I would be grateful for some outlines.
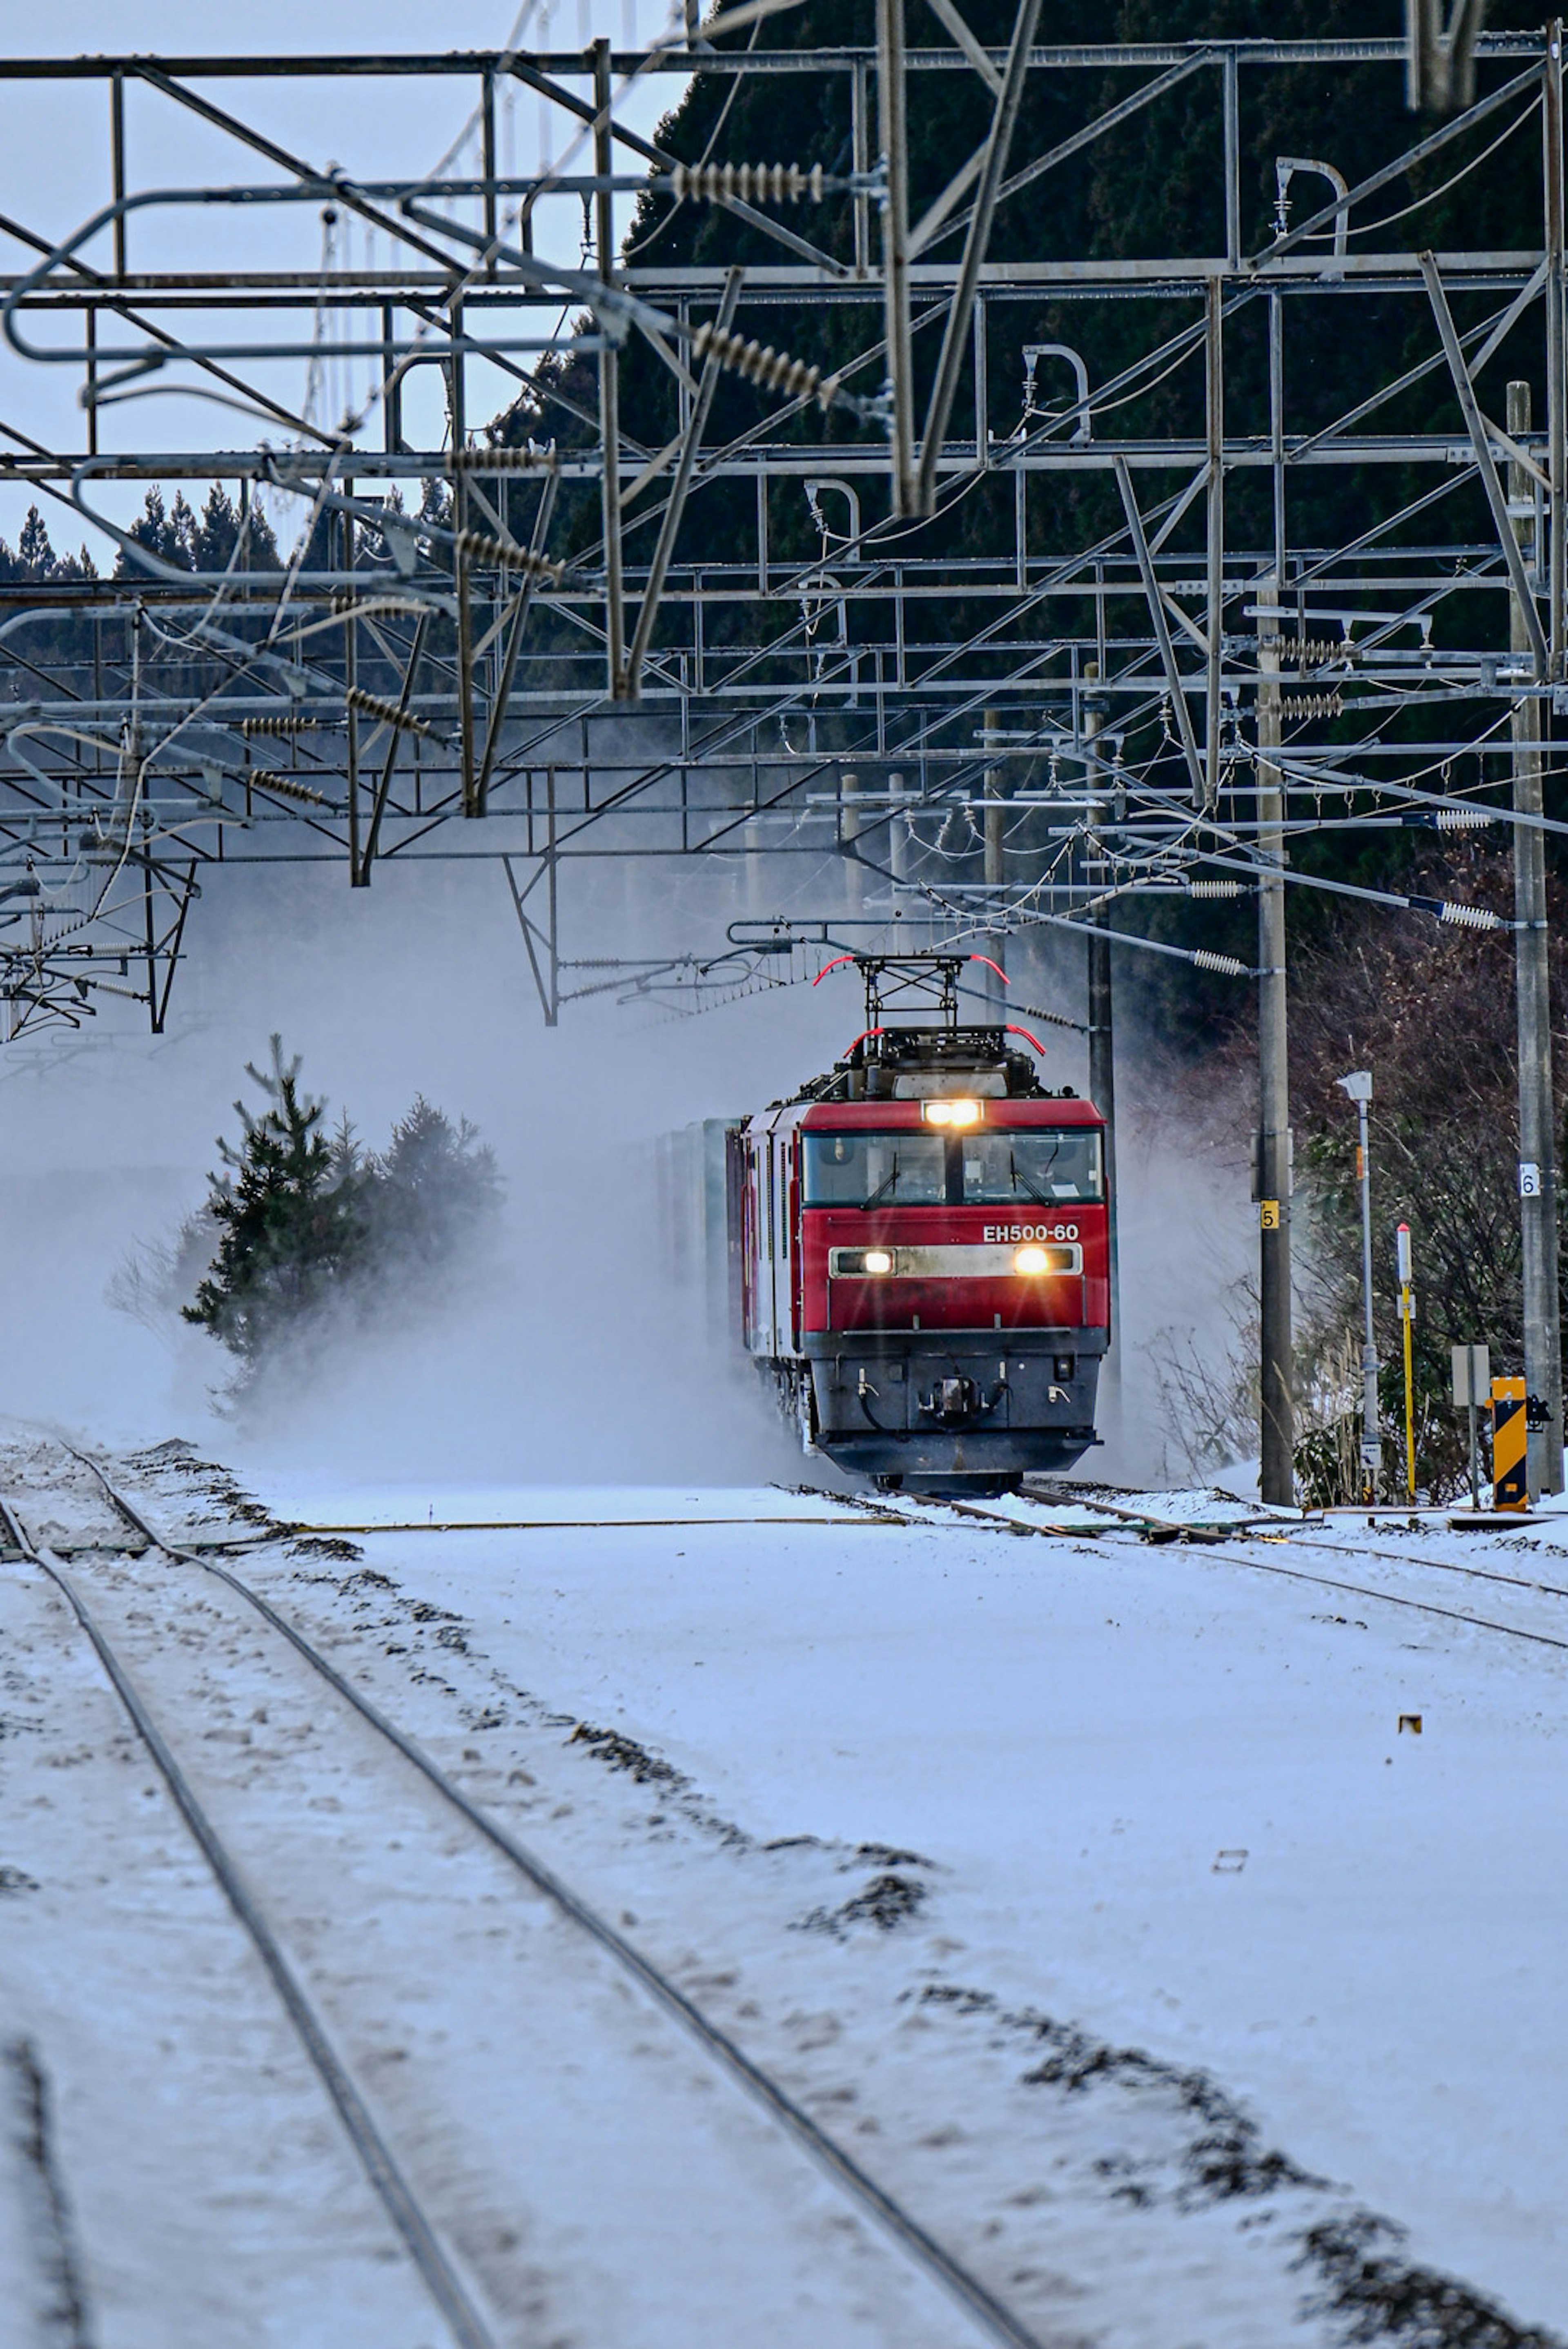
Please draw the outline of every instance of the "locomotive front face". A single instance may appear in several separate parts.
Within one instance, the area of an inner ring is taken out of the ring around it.
[[[794,1145],[796,1347],[808,1370],[815,1444],[846,1466],[876,1475],[1009,1481],[1028,1471],[1069,1466],[1094,1440],[1095,1392],[1109,1330],[1109,1266],[1102,1121],[1084,1101],[975,1098],[826,1103],[805,1112]]]

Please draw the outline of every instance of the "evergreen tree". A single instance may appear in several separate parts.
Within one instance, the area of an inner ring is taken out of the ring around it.
[[[199,527],[196,518],[182,492],[177,492],[169,515],[168,546],[172,550],[166,558],[185,568],[195,568]]]
[[[36,504],[30,506],[18,541],[17,556],[26,576],[42,581],[51,575],[57,562],[46,524]]]
[[[208,1208],[221,1236],[215,1257],[183,1318],[211,1331],[250,1369],[279,1337],[345,1283],[360,1263],[365,1241],[364,1174],[351,1143],[334,1144],[321,1130],[325,1104],[299,1092],[299,1056],[285,1061],[280,1036],[272,1036],[270,1070],[246,1065],[246,1073],[266,1098],[259,1115],[236,1100],[244,1136],[238,1147],[218,1139],[224,1172],[212,1175]]]
[[[389,1150],[376,1161],[372,1216],[377,1249],[401,1258],[410,1270],[440,1276],[481,1235],[500,1208],[501,1186],[492,1150],[479,1142],[477,1130],[465,1117],[454,1123],[420,1095],[393,1130]]]
[[[286,1061],[277,1035],[272,1037],[270,1069],[246,1068],[266,1103],[258,1113],[235,1102],[243,1130],[239,1144],[217,1142],[223,1170],[210,1176],[210,1197],[168,1245],[139,1251],[110,1288],[110,1302],[145,1319],[156,1319],[191,1276],[192,1250],[214,1254],[181,1317],[213,1335],[242,1364],[231,1396],[241,1397],[285,1341],[319,1327],[326,1308],[337,1309],[354,1328],[427,1304],[444,1293],[466,1259],[472,1261],[498,1216],[504,1193],[493,1154],[467,1118],[454,1122],[420,1095],[395,1127],[384,1155],[366,1153],[346,1114],[329,1136],[324,1126],[324,1103],[300,1092],[298,1056]]]
[[[239,542],[239,519],[234,505],[220,483],[212,483],[194,533],[193,550],[194,568],[204,573],[222,573],[228,569]]]
[[[259,495],[252,495],[248,516],[248,550],[244,567],[258,571],[276,571],[284,568],[283,559],[276,537]]]
[[[142,513],[129,530],[128,536],[158,560],[178,569],[190,570],[196,566],[199,533],[198,522],[182,492],[176,493],[172,507],[166,510],[161,491],[155,485],[147,491]],[[116,567],[116,577],[140,576],[141,566],[122,548]]]

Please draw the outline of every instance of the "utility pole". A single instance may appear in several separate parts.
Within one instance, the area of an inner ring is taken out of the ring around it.
[[[1110,1305],[1110,1350],[1101,1390],[1119,1389],[1119,1255],[1117,1231],[1118,1196],[1116,1164],[1116,1106],[1113,996],[1108,907],[1102,903],[1091,911],[1087,942],[1088,1097],[1105,1120],[1104,1175],[1107,1202]],[[1092,688],[1083,701],[1082,736],[1089,749],[1086,764],[1091,793],[1098,794],[1101,772],[1096,742],[1103,724],[1103,709],[1098,693],[1099,663],[1086,663],[1084,676]],[[1085,878],[1096,874],[1103,886],[1110,877],[1103,845],[1092,822],[1086,837]]]
[[[994,922],[999,913],[1000,898],[1005,880],[1003,845],[1004,809],[1003,774],[1000,766],[988,768],[984,773],[983,875],[987,890],[987,911]],[[999,753],[998,737],[1002,715],[997,709],[986,709],[982,714],[982,744]],[[1001,969],[1006,969],[1006,935],[1000,927],[992,927],[987,940],[987,950]],[[986,993],[996,1009],[997,1019],[1003,1022],[1003,983],[992,970],[985,973]]]
[[[1542,739],[1551,704],[1544,693],[1521,697],[1513,707],[1513,803],[1515,813],[1538,820],[1514,826],[1515,956],[1520,1118],[1519,1184],[1521,1218],[1525,1381],[1527,1392],[1547,1405],[1548,1423],[1528,1436],[1529,1497],[1563,1489],[1563,1414],[1556,1216],[1556,1188],[1550,990],[1542,799]],[[1530,477],[1522,465],[1510,463],[1509,502],[1511,526],[1533,573],[1541,574],[1543,551],[1535,543],[1536,504]],[[1507,429],[1516,440],[1532,429],[1530,383],[1513,380],[1507,387]],[[1531,637],[1518,595],[1511,594],[1511,647],[1516,656],[1529,654]]]
[[[1282,742],[1279,633],[1285,579],[1287,534],[1284,447],[1283,316],[1280,294],[1274,290],[1268,301],[1271,462],[1274,543],[1272,575],[1259,583],[1259,668],[1256,773],[1258,829],[1260,1107],[1254,1187],[1260,1216],[1261,1496],[1267,1504],[1288,1505],[1294,1499],[1293,1392],[1291,1274],[1292,1136],[1290,1133],[1285,909],[1283,879],[1285,795],[1277,755]]]
[[[457,601],[458,678],[462,803],[465,817],[477,815],[473,676],[473,643],[471,559],[462,543],[470,523],[469,476],[461,458],[466,448],[466,376],[464,354],[464,315],[462,298],[453,298],[449,313],[452,350],[448,375],[450,437],[452,463],[452,523],[458,539],[453,550],[454,583]]]
[[[350,886],[369,886],[369,867],[362,854],[359,795],[359,751],[358,714],[351,705],[346,708],[346,773],[348,805],[348,842]],[[358,684],[357,657],[358,620],[350,589],[344,627],[344,676],[346,691],[351,691]],[[351,578],[355,569],[356,553],[354,523],[351,514],[346,511],[337,517],[342,568]],[[353,481],[345,482],[346,497],[352,502],[356,492]]]
[[[888,775],[888,859],[894,894],[910,882],[915,843],[911,835],[906,802],[917,793],[907,786],[904,774],[895,771]]]
[[[1258,786],[1260,1110],[1256,1184],[1260,1218],[1262,1499],[1286,1506],[1294,1499],[1291,1240],[1292,1137],[1290,1131],[1285,947],[1283,791],[1280,767],[1269,755],[1282,745],[1277,610],[1260,617],[1257,782]],[[1277,575],[1262,585],[1260,602],[1275,607],[1282,585]]]
[[[857,845],[863,823],[857,803],[861,787],[859,773],[855,769],[844,769],[840,775],[840,840],[844,862],[846,912],[851,918],[861,916],[864,901],[864,868],[858,858]]]
[[[607,678],[611,698],[624,700],[627,691],[618,425],[618,350],[607,319],[601,315],[597,323],[601,344],[599,357],[600,428],[603,447],[602,515],[606,571],[606,626]],[[587,57],[593,73],[595,172],[599,184],[595,202],[597,268],[601,284],[613,283],[616,257],[613,214],[610,42],[602,36],[592,43]]]
[[[909,165],[905,78],[905,0],[877,0],[878,129],[887,187],[881,206],[891,471],[895,515],[908,517],[918,512],[914,453],[914,402],[909,239]]]
[[[1475,47],[1487,14],[1487,0],[1449,0],[1445,16],[1444,0],[1406,0],[1407,49],[1407,104],[1410,110],[1444,115],[1474,104],[1476,92]]]

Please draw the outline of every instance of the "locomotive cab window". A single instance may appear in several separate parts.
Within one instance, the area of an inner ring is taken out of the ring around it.
[[[954,1146],[962,1150],[962,1200],[966,1204],[1054,1206],[1063,1203],[1096,1202],[1102,1195],[1100,1135],[1096,1130],[992,1130],[967,1136]]]
[[[835,1133],[806,1133],[804,1150],[805,1203],[812,1206],[853,1206],[942,1205],[947,1197],[946,1143],[940,1135],[912,1132],[877,1134],[860,1132]]]

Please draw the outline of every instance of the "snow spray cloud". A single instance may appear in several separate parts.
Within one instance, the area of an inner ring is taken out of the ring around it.
[[[1116,953],[1116,1209],[1119,1265],[1119,1334],[1102,1377],[1096,1419],[1101,1442],[1077,1464],[1078,1476],[1144,1486],[1181,1484],[1215,1471],[1255,1443],[1245,1396],[1245,1328],[1252,1310],[1246,1282],[1255,1270],[1255,1210],[1250,1206],[1246,1145],[1254,1110],[1231,1068],[1220,1092],[1194,1081],[1194,1070],[1163,1031],[1160,996],[1149,999],[1147,958],[1123,947]],[[1039,1027],[1046,1050],[1040,1071],[1047,1086],[1089,1092],[1085,937],[1058,926],[1043,925],[1016,933],[1006,948],[1014,1016],[1028,1023],[1032,1007],[1045,1007],[1071,1024]]]
[[[1118,1119],[1120,1340],[1102,1396],[1100,1428],[1105,1445],[1084,1459],[1079,1474],[1137,1485],[1184,1485],[1226,1466],[1254,1440],[1244,1417],[1244,1376],[1236,1354],[1248,1314],[1245,1284],[1251,1264],[1255,1210],[1250,1210],[1247,1167],[1210,1157],[1195,1134],[1184,1139],[1168,1116],[1151,1117],[1135,1098]]]
[[[798,1475],[801,1460],[745,1365],[702,1344],[659,1217],[652,1143],[698,1119],[753,1110],[832,1061],[862,1024],[855,975],[752,997],[690,1019],[597,996],[545,1029],[506,888],[493,864],[454,858],[415,865],[379,863],[370,890],[349,892],[339,867],[207,874],[173,1000],[174,1034],[155,1042],[130,1031],[0,1055],[0,1409],[65,1420],[105,1440],[157,1439],[175,1433],[332,1473],[535,1481],[737,1479]],[[136,1238],[165,1240],[203,1197],[220,1130],[233,1138],[244,1061],[264,1061],[272,1030],[304,1059],[303,1081],[377,1149],[417,1094],[480,1127],[508,1192],[502,1234],[477,1278],[461,1278],[402,1328],[323,1331],[306,1379],[275,1382],[249,1426],[213,1422],[210,1398],[233,1366],[211,1339],[167,1317],[160,1335],[105,1305],[104,1292]],[[1163,1330],[1218,1343],[1248,1224],[1241,1171],[1196,1174],[1193,1150],[1154,1109],[1167,1095],[1123,1023],[1121,1397],[1083,1472],[1141,1477],[1161,1473],[1165,1427],[1148,1344]],[[842,869],[826,842],[820,857],[641,862],[612,856],[568,865],[563,885],[568,953],[587,957],[718,949],[730,919],[801,905],[818,915],[841,903]],[[1072,939],[1064,951],[1016,957],[1018,991],[1079,1016],[1082,965]],[[1082,1037],[1050,1028],[1044,1081],[1085,1086]]]
[[[544,1029],[506,888],[490,863],[378,866],[372,890],[349,894],[338,871],[213,876],[193,921],[169,1040],[98,1037],[76,1052],[0,1064],[0,1200],[5,1206],[0,1407],[27,1417],[61,1417],[106,1440],[154,1440],[178,1432],[215,1446],[343,1473],[528,1481],[745,1479],[799,1472],[750,1373],[706,1356],[678,1311],[653,1191],[652,1140],[694,1119],[753,1108],[830,1059],[858,1026],[858,1005],[799,991],[758,997],[695,1020],[670,1020],[653,1009],[568,1010],[558,1030]],[[265,1062],[271,1030],[303,1057],[303,1081],[377,1148],[416,1094],[478,1123],[508,1192],[502,1235],[479,1279],[464,1278],[402,1330],[323,1332],[307,1382],[273,1389],[251,1425],[213,1422],[209,1398],[234,1366],[212,1340],[167,1318],[161,1335],[106,1305],[103,1293],[137,1238],[164,1240],[204,1196],[217,1132],[234,1138],[244,1061]],[[737,910],[730,872],[698,872],[675,894],[649,889],[648,871],[609,865],[568,905],[574,948],[585,955],[708,945]]]

